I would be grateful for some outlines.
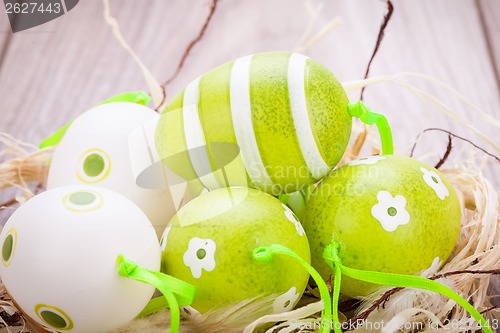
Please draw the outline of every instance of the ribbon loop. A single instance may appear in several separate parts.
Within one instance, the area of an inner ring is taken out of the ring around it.
[[[333,267],[341,263],[341,260],[338,251],[339,247],[339,243],[333,242],[326,246],[323,252],[323,259],[329,263],[331,262],[332,264],[331,268],[335,268]]]
[[[121,276],[151,285],[157,288],[163,294],[167,304],[170,308],[171,316],[170,333],[177,333],[180,325],[180,317],[179,304],[175,294],[179,297],[182,305],[187,305],[191,304],[194,298],[195,289],[192,285],[165,274],[140,267],[120,254],[117,258],[118,272]],[[153,299],[140,314],[143,316],[165,308],[164,302],[158,302],[158,299]]]
[[[375,124],[379,131],[381,139],[382,153],[388,155],[393,154],[393,142],[391,129],[389,125],[387,120],[384,115],[372,112],[362,101],[357,101],[359,102],[348,104],[348,111],[351,116],[359,118],[362,122],[366,124],[371,125]]]
[[[272,259],[273,255],[269,247],[258,247],[254,249],[253,254],[253,258],[260,264],[265,264],[269,263]]]
[[[133,275],[133,273],[138,266],[138,265],[133,262],[129,260],[127,260],[121,255],[120,254],[117,258],[118,271],[119,275],[126,277]]]

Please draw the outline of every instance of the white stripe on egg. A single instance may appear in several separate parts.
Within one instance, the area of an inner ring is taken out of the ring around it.
[[[327,173],[330,168],[322,157],[314,138],[308,113],[307,108],[305,92],[305,70],[308,57],[295,53],[293,53],[290,58],[288,68],[288,86],[291,109],[297,137],[304,159],[310,172],[315,179],[321,179]]]
[[[265,168],[261,158],[253,127],[252,118],[250,94],[250,66],[252,59],[252,55],[239,58],[235,61],[232,69],[230,83],[230,96],[231,110],[236,139],[240,149],[242,158],[249,176],[254,183],[265,188],[273,184]]]
[[[183,100],[183,118],[186,143],[191,162],[195,171],[203,185],[210,189],[215,189],[220,187],[215,177],[212,173],[206,174],[206,170],[212,170],[206,149],[199,148],[195,150],[192,149],[199,147],[206,147],[206,142],[204,136],[203,130],[199,116],[198,104],[199,100],[199,84],[200,78],[197,78],[186,87]]]

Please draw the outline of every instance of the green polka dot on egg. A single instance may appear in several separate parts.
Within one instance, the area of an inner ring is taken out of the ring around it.
[[[103,169],[104,171],[105,164],[104,160],[102,156],[98,154],[92,154],[87,157],[86,157],[84,161],[83,168],[86,174],[90,177],[95,177],[102,173]]]
[[[89,212],[94,211],[100,208],[104,201],[102,195],[94,191],[86,190],[80,190],[67,194],[63,199],[63,204],[65,208],[71,211],[76,212]]]
[[[62,330],[64,331],[71,330],[74,326],[73,322],[69,316],[62,310],[57,307],[45,304],[39,304],[35,306],[35,312],[40,319],[47,325],[52,328],[58,330]]]
[[[90,204],[96,200],[96,196],[94,193],[86,191],[79,191],[72,193],[69,197],[69,201],[74,204],[77,205],[86,205]]]
[[[3,259],[5,262],[9,261],[9,260],[11,256],[12,255],[14,242],[12,234],[9,234],[5,239],[2,249],[2,255]]]
[[[40,313],[40,317],[48,324],[53,327],[57,329],[62,329],[66,327],[67,325],[66,321],[61,316],[56,313],[49,311],[43,311]]]
[[[89,184],[99,183],[108,177],[111,167],[111,162],[110,158],[107,153],[103,150],[99,148],[91,148],[84,152],[81,156],[78,162],[77,167],[76,174],[80,181]]]
[[[16,247],[17,239],[18,235],[16,229],[12,228],[10,228],[4,238],[2,246],[2,262],[5,266],[9,266],[12,258],[13,258]]]

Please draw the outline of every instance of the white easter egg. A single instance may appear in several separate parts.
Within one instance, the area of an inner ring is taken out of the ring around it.
[[[156,271],[160,269],[160,247],[153,227],[144,213],[126,197],[110,190],[91,186],[65,186],[46,191],[29,200],[15,211],[0,234],[2,261],[0,265],[0,276],[8,293],[27,316],[46,327],[59,331],[90,333],[95,332],[105,332],[118,328],[136,317],[153,295],[155,287],[119,276],[117,269],[117,258],[120,254],[142,267]]]
[[[174,202],[180,202],[181,193],[173,194],[179,197],[173,199],[168,186],[159,187],[155,189],[148,189],[137,186],[130,159],[144,159],[146,155],[131,156],[129,148],[129,138],[132,132],[145,123],[153,121],[159,114],[148,108],[138,104],[123,102],[114,102],[95,107],[87,111],[77,118],[69,127],[54,154],[49,173],[47,185],[48,189],[67,185],[88,184],[107,188],[125,195],[144,211],[156,229],[157,235],[161,235],[167,223],[176,211]],[[165,184],[166,180],[162,177],[154,182]],[[146,164],[150,161],[133,161]]]

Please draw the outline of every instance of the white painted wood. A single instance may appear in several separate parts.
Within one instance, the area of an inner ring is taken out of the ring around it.
[[[492,0],[478,0],[477,4],[482,13],[484,21],[485,31],[486,37],[489,41],[491,49],[490,57],[495,64],[496,69],[498,77],[500,77],[500,10],[500,1]],[[500,92],[500,87],[498,87],[498,88]]]
[[[1,11],[0,18],[0,63],[1,65],[2,53],[4,53],[4,49],[6,48],[6,43],[8,43],[8,40],[11,33],[9,22],[7,15],[3,13],[4,9],[0,6],[0,13]],[[1,68],[0,66],[0,70],[1,72]]]
[[[86,109],[108,97],[124,91],[146,89],[146,85],[137,66],[113,37],[103,18],[102,1],[82,1],[69,13],[40,27],[13,35],[0,73],[0,131],[5,131],[25,141],[36,143]],[[489,58],[477,8],[473,0],[394,0],[395,11],[379,53],[373,64],[371,76],[409,71],[424,73],[446,82],[486,112],[498,119],[500,114],[500,98]],[[293,50],[308,24],[309,18],[302,0],[252,1],[234,0],[221,2],[203,41],[194,48],[177,80],[168,89],[170,98],[194,78],[217,65],[246,54],[274,50]],[[157,78],[163,81],[173,73],[186,46],[197,33],[209,9],[209,1],[196,2],[152,0],[141,2],[133,0],[111,0],[112,11],[120,23],[125,38]],[[305,53],[332,70],[341,81],[362,79],[385,9],[385,2],[360,0],[342,1],[324,1],[323,9],[313,30],[317,31],[333,17],[340,16],[342,23]],[[393,127],[397,152],[407,153],[419,132],[427,127],[445,128],[466,137],[493,152],[493,148],[477,136],[405,90],[388,83],[368,87],[365,93],[365,102],[375,111],[385,113]],[[415,77],[409,82],[442,100],[460,115],[499,145],[498,131],[447,92]],[[446,136],[442,134],[428,134],[417,148],[416,156],[434,164],[444,151]],[[457,143],[447,166],[453,165],[452,161],[465,161],[472,155],[484,156],[468,145]],[[488,159],[485,174],[499,186],[498,167]],[[483,0],[489,16],[498,8],[498,2]],[[493,16],[488,26],[495,30],[491,35],[498,36],[498,20]],[[349,94],[353,101],[359,97],[359,93]],[[5,21],[6,17],[2,12],[0,16]],[[312,1],[313,7],[320,2]]]

